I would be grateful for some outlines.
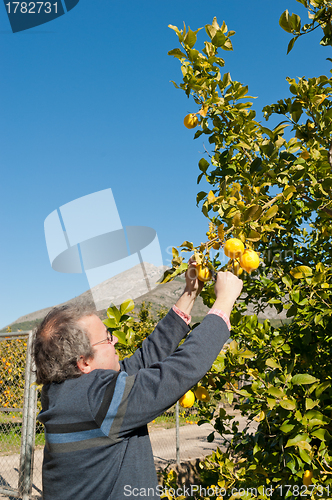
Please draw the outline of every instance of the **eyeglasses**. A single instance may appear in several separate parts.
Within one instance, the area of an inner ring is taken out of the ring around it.
[[[107,343],[112,344],[114,339],[114,338],[113,334],[109,331],[107,331],[107,338],[96,343],[92,344],[92,346],[94,346],[98,344],[105,343]]]

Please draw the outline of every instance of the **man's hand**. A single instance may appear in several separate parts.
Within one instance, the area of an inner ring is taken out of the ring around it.
[[[198,280],[197,276],[198,274],[196,268],[197,263],[192,256],[188,262],[189,266],[185,274],[186,284],[184,292],[175,305],[183,312],[190,315],[195,300],[202,290],[204,283]]]
[[[229,316],[236,300],[239,296],[242,290],[243,284],[242,280],[232,273],[228,271],[224,272],[218,272],[215,287],[216,300],[213,307],[221,310]]]
[[[197,279],[198,274],[196,269],[197,265],[197,264],[193,257],[190,257],[189,261],[188,262],[188,268],[185,274],[186,284],[185,290],[189,293],[194,293],[197,297],[203,289],[204,283]]]

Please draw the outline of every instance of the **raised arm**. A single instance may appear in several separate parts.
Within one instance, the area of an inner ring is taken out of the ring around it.
[[[150,367],[155,362],[162,361],[168,356],[174,352],[180,342],[189,332],[190,313],[195,300],[201,291],[204,284],[198,280],[195,270],[196,264],[191,257],[189,260],[189,266],[185,275],[186,283],[185,288],[183,293],[175,305],[161,321],[157,325],[155,329],[144,341],[141,348],[136,351],[130,358],[126,358],[120,362],[121,370],[130,375],[137,373],[138,369]]]
[[[225,321],[216,314],[208,314],[199,326],[193,330],[182,345],[171,355],[161,362],[155,363],[148,368],[139,370],[136,375],[129,376],[125,373],[120,373],[115,387],[113,401],[116,394],[117,405],[113,407],[113,416],[118,423],[114,426],[115,439],[125,435],[131,430],[147,423],[171,406],[188,390],[200,380],[209,369],[229,336],[229,330]],[[215,287],[217,299],[216,304],[220,309],[229,312],[231,307],[242,290],[242,281],[230,273],[225,273],[218,273],[217,282]],[[98,390],[97,386],[92,392],[95,403],[101,400],[102,387],[106,380],[94,382],[101,384]],[[107,397],[107,390],[104,397]]]

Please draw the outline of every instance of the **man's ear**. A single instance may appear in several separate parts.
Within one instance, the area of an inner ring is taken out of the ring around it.
[[[91,365],[90,367],[89,359],[86,359],[82,356],[79,357],[81,358],[77,361],[77,365],[79,369],[82,373],[87,374],[91,372],[92,370]]]

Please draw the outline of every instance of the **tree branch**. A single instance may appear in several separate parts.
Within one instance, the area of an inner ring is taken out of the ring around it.
[[[332,216],[332,209],[326,208],[328,207],[324,207],[322,208],[321,209],[321,210],[328,214],[331,218]],[[309,196],[305,194],[301,196],[309,202],[314,202],[314,200],[309,197]]]

